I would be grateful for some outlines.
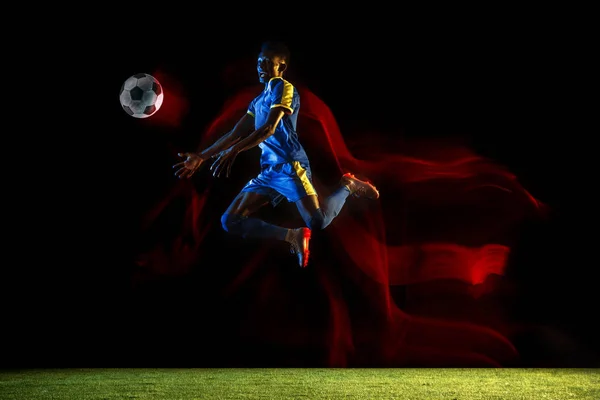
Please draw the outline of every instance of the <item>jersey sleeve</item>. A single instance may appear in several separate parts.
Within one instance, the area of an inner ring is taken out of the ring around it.
[[[247,110],[247,114],[252,115],[250,116],[255,117],[256,113],[255,108],[256,98],[252,100],[252,101],[249,105]]]
[[[287,114],[293,113],[296,106],[294,103],[294,86],[286,80],[282,79],[275,79],[269,83],[273,86],[271,86],[271,97],[270,95],[271,104],[270,108],[281,107],[284,109]]]

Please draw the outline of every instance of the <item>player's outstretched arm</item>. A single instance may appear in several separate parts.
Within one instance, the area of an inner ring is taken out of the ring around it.
[[[206,159],[210,158],[238,143],[242,138],[250,134],[254,129],[254,117],[246,112],[239,120],[231,131],[223,136],[213,144],[204,150],[199,152],[201,158]]]
[[[272,135],[273,135],[284,114],[284,109],[280,107],[276,107],[271,109],[265,123],[245,138],[232,146],[232,151],[237,153],[248,150],[258,145]]]
[[[241,152],[253,148],[274,134],[276,128],[284,114],[283,108],[278,107],[270,110],[267,120],[264,124],[245,138],[239,141],[226,150],[221,152],[210,168],[213,172],[213,176],[219,177],[224,173],[227,178],[230,173],[231,167],[237,156]]]
[[[254,128],[254,117],[248,114],[244,114],[237,123],[232,131],[224,135],[212,145],[203,151],[193,152],[178,153],[179,157],[184,158],[184,160],[173,165],[176,170],[174,175],[181,179],[186,178],[191,178],[194,174],[206,160],[228,149],[234,144],[240,141],[242,137],[249,134]]]

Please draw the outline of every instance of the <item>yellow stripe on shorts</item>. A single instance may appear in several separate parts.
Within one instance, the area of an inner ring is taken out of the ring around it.
[[[291,164],[295,172],[300,179],[302,183],[304,189],[307,195],[317,195],[317,194],[312,184],[308,178],[306,170],[301,166],[300,162],[295,161]]]

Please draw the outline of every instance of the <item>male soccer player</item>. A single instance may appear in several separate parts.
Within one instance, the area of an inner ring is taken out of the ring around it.
[[[283,77],[290,61],[290,51],[284,43],[276,41],[267,41],[262,44],[257,62],[258,80],[265,85],[264,90],[251,101],[246,113],[241,117],[232,130],[203,151],[178,153],[185,160],[174,165],[178,178],[190,178],[204,162],[212,157],[217,158],[210,168],[216,178],[224,174],[228,178],[233,163],[240,152],[259,146],[262,152],[260,160],[261,172],[246,184],[221,217],[222,226],[227,232],[247,238],[273,238],[290,243],[292,252],[297,254],[299,266],[305,268],[309,258],[309,242],[312,230],[325,229],[339,213],[349,195],[377,199],[380,193],[371,183],[360,180],[350,173],[343,174],[339,187],[323,200],[319,200],[312,183],[310,163],[305,150],[299,140],[296,128],[300,105],[300,97],[296,88]],[[260,208],[270,203],[275,205],[284,198],[295,203],[307,227],[288,229],[268,223],[252,215]]]

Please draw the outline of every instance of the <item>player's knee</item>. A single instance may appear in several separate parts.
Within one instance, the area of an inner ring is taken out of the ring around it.
[[[222,227],[226,232],[231,233],[236,233],[240,224],[242,217],[236,214],[228,213],[224,213],[221,217],[221,223]]]
[[[326,227],[325,220],[323,213],[318,210],[319,211],[314,213],[314,214],[310,220],[307,225],[310,229],[314,231],[323,229]]]

